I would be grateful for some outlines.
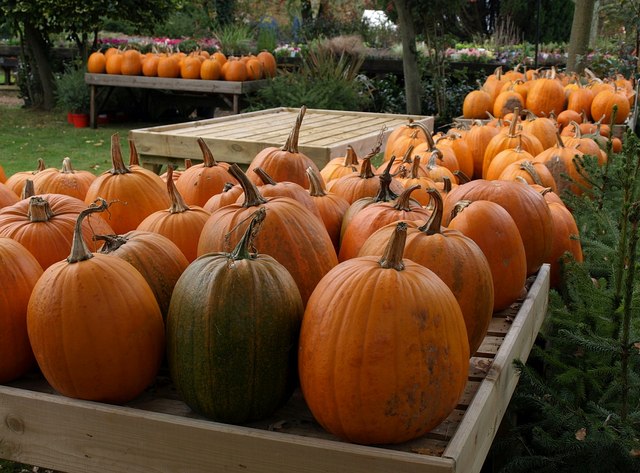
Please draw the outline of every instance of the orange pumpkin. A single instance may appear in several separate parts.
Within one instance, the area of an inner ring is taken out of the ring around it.
[[[38,193],[64,194],[84,200],[88,189],[93,181],[96,179],[96,175],[88,171],[73,169],[70,157],[65,157],[62,164],[62,168],[54,172],[37,173],[33,177],[33,184]]]
[[[306,106],[302,106],[298,114],[294,125],[285,143],[282,147],[266,147],[253,158],[247,169],[247,176],[254,184],[260,184],[260,178],[252,171],[259,166],[266,171],[275,181],[286,181],[298,183],[307,190],[309,187],[309,183],[306,173],[306,169],[311,166],[314,170],[320,172],[314,161],[298,149],[299,133],[306,110]]]
[[[464,98],[462,112],[463,117],[467,119],[486,119],[488,112],[493,111],[493,101],[491,95],[486,91],[481,89],[469,92]]]
[[[183,59],[180,66],[180,76],[184,79],[200,79],[201,61],[196,57],[192,56],[188,56]]]
[[[6,383],[23,375],[36,365],[35,360],[28,337],[26,319],[28,302],[34,286],[44,271],[34,256],[21,244],[10,238],[0,237],[0,280],[4,282],[0,286],[0,383]]]
[[[118,235],[136,229],[142,220],[155,211],[170,207],[170,199],[166,192],[165,184],[159,176],[139,167],[128,168],[124,163],[120,146],[119,135],[113,134],[111,140],[111,152],[112,168],[99,175],[90,186],[85,197],[85,203],[89,204],[101,197],[111,202],[109,212],[100,214],[101,218],[110,223],[113,229]]]
[[[523,294],[526,280],[527,268],[525,249],[517,225],[507,211],[498,204],[487,200],[480,200],[470,201],[457,201],[453,206],[454,212],[448,226],[449,230],[457,230],[473,240],[480,248],[488,261],[491,271],[494,290],[494,311],[506,309]]]
[[[207,59],[202,62],[200,70],[200,78],[204,80],[219,80],[221,77],[221,63],[214,59]]]
[[[417,221],[406,222],[408,227],[407,236],[403,257],[420,264],[435,272],[452,291],[460,305],[465,322],[471,354],[475,353],[485,336],[493,314],[494,302],[493,280],[489,263],[478,245],[459,231],[442,227],[443,202],[439,192],[433,187],[426,190],[434,204],[434,209],[427,222],[420,226]],[[382,256],[385,247],[396,225],[392,223],[381,228],[367,238],[357,256]]]
[[[466,329],[460,308],[451,290],[430,270],[408,259],[402,259],[406,234],[406,224],[400,223],[382,258],[369,256],[354,258],[340,264],[323,277],[309,300],[303,317],[299,347],[299,370],[302,393],[313,415],[324,429],[342,439],[361,444],[378,444],[399,443],[421,436],[442,422],[455,407],[466,384],[469,356]]]
[[[188,262],[192,262],[197,256],[198,241],[203,227],[211,213],[199,206],[186,204],[176,187],[172,178],[173,168],[169,165],[167,180],[167,190],[171,200],[171,205],[169,209],[156,211],[148,216],[138,225],[137,230],[155,232],[169,239],[181,250]]]
[[[140,75],[142,72],[142,61],[140,52],[134,49],[129,49],[123,53],[123,58],[121,66],[121,75]]]
[[[87,61],[87,71],[90,73],[106,73],[106,59],[105,54],[99,51],[91,53]]]
[[[129,263],[138,270],[148,283],[153,292],[164,319],[166,320],[173,289],[177,281],[189,264],[189,262],[180,249],[168,238],[157,232],[134,230],[121,235],[100,235],[96,237],[105,242],[99,253],[115,256]]]
[[[246,64],[242,61],[238,60],[228,60],[227,63],[224,74],[224,79],[228,81],[246,81],[248,78],[248,73]]]
[[[78,217],[73,234],[73,245],[68,258],[49,267],[36,283],[29,301],[27,316],[27,329],[35,357],[45,378],[56,391],[69,397],[112,403],[125,403],[138,396],[154,380],[164,355],[164,326],[160,310],[153,293],[141,274],[129,263],[111,256],[91,253],[84,243],[81,230],[83,219],[92,212],[106,210],[107,204],[103,199],[100,204],[84,209]]]
[[[257,58],[261,63],[263,67],[264,72],[264,76],[270,78],[275,77],[277,68],[277,63],[275,58],[272,53],[266,51],[262,51],[257,54]]]
[[[176,78],[180,76],[180,67],[179,62],[177,58],[173,56],[161,56],[158,62],[157,73],[158,77],[171,78]]]
[[[105,69],[108,74],[113,74],[117,75],[122,74],[122,65],[124,58],[123,52],[116,50],[117,52],[111,54],[106,57]]]

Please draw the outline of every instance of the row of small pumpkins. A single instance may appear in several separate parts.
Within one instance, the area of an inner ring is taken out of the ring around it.
[[[534,115],[550,117],[555,114],[559,122],[567,123],[572,120],[597,121],[607,124],[611,123],[614,105],[618,108],[615,117],[615,124],[623,124],[633,108],[635,101],[634,81],[619,74],[613,78],[599,79],[587,69],[584,76],[558,73],[553,69],[547,71],[533,70],[521,71],[518,66],[504,73],[500,67],[485,79],[481,87],[467,94],[463,103],[462,117],[468,119],[487,119],[489,115],[500,119],[517,108],[530,110]]]
[[[257,80],[275,76],[277,66],[275,58],[269,51],[263,51],[255,55],[247,55],[239,57],[233,56],[228,57],[220,51],[210,54],[205,50],[194,51],[188,54],[183,52],[167,53],[155,53],[151,52],[144,54],[135,49],[121,50],[117,48],[109,48],[105,52],[99,51],[93,52],[89,57],[87,63],[87,71],[91,73],[155,77],[212,80],[243,81]]]
[[[494,311],[504,309],[524,294],[525,280],[545,263],[555,264],[565,250],[582,259],[575,221],[558,196],[543,187],[512,180],[458,180],[458,175],[420,176],[420,157],[404,153],[397,169],[395,153],[376,171],[370,162],[380,148],[359,159],[352,150],[321,169],[298,149],[297,139],[305,111],[303,106],[285,146],[264,148],[244,172],[237,166],[215,161],[204,140],[198,140],[205,162],[160,177],[138,166],[135,148],[130,141],[130,164],[125,166],[117,134],[112,141],[112,169],[83,183],[67,160],[62,170],[15,173],[0,188],[15,195],[12,202],[0,204],[0,249],[3,295],[0,310],[0,382],[6,382],[32,369],[35,360],[52,387],[70,397],[122,404],[137,396],[152,382],[166,352],[171,376],[182,398],[194,411],[218,421],[236,423],[267,416],[288,400],[297,382],[317,422],[340,439],[363,444],[399,443],[422,435],[440,424],[454,409],[466,384],[469,358],[481,344]],[[417,131],[431,137],[426,129],[409,123],[389,137],[387,149]],[[431,139],[429,161],[440,163],[445,152]],[[82,188],[85,197],[63,195],[65,190]]]

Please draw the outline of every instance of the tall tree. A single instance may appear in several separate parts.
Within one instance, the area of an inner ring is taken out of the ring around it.
[[[593,19],[595,0],[576,0],[574,13],[568,50],[567,72],[583,72],[585,65],[585,57],[588,49],[591,29]]]
[[[418,65],[418,60],[416,44],[416,37],[414,21],[409,0],[395,0],[394,3],[398,17],[398,23],[402,40],[404,83],[405,81],[406,111],[409,114],[415,114],[417,115],[421,113],[421,77]]]

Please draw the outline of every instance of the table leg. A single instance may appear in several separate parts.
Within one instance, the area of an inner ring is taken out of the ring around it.
[[[96,97],[96,86],[91,84],[90,89],[90,127],[94,129],[97,128],[97,120]]]
[[[238,114],[239,112],[239,101],[240,97],[238,94],[234,94],[233,97],[233,114]]]

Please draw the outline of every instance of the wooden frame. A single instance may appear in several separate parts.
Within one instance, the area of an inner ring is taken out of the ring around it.
[[[330,471],[356,473],[479,473],[518,380],[513,363],[515,359],[526,360],[546,314],[549,284],[549,265],[543,265],[535,278],[529,280],[530,288],[525,299],[511,309],[495,314],[483,344],[471,360],[467,388],[458,407],[444,422],[425,437],[402,445],[374,447],[349,444],[331,437],[314,422],[299,393],[270,419],[244,426],[235,426],[209,421],[197,416],[177,398],[170,382],[159,382],[137,400],[126,406],[116,406],[67,398],[56,394],[39,376],[27,377],[0,389],[0,458],[47,467],[70,473],[100,472],[131,473],[155,471],[200,473],[218,471],[268,473],[317,473]]]
[[[297,117],[299,109],[281,107],[276,108],[192,122],[131,130],[129,136],[135,142],[142,165],[157,172],[166,164],[183,167],[185,157],[197,161],[202,161],[202,155],[196,138],[203,138],[212,151],[216,160],[248,165],[255,156],[266,147],[280,147],[284,145]],[[370,152],[382,134],[383,147],[392,129],[413,121],[422,122],[429,129],[433,131],[434,117],[423,116],[313,109],[308,109],[301,124],[298,149],[311,158],[321,168],[332,158],[344,156],[350,144],[360,157]]]
[[[240,82],[232,81],[221,81],[155,77],[118,75],[112,74],[99,74],[85,73],[85,83],[90,86],[90,126],[95,129],[97,125],[96,87],[124,87],[163,90],[169,90],[177,92],[192,92],[212,95],[216,94],[231,95],[233,101],[232,112],[237,115],[240,111],[240,99],[242,95],[254,92],[267,85],[268,79],[261,80]]]

